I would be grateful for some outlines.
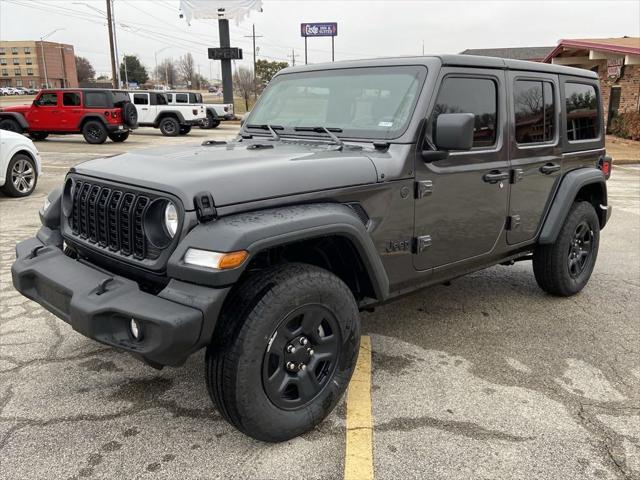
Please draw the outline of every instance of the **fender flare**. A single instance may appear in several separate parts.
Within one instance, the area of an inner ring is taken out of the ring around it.
[[[343,204],[331,203],[292,206],[242,213],[220,218],[214,221],[198,225],[182,239],[168,261],[167,272],[169,277],[209,286],[227,286],[236,282],[255,255],[266,249],[310,239],[331,236],[346,237],[354,246],[366,270],[378,300],[382,301],[389,296],[389,280],[379,255],[371,238],[362,222],[351,208]],[[214,271],[206,268],[185,264],[183,260],[186,251],[190,247],[221,252],[244,250],[249,251],[249,258],[238,268],[225,271]]]
[[[28,122],[26,120],[22,114],[17,112],[0,112],[0,119],[1,119],[9,118],[15,120],[20,126],[23,130],[28,130],[29,126]]]
[[[602,171],[596,168],[581,168],[567,173],[563,178],[551,205],[540,234],[538,243],[543,244],[550,244],[554,243],[563,225],[571,207],[579,192],[584,187],[590,185],[600,185],[602,192],[602,199],[601,206],[605,208],[603,212],[601,207],[597,212],[600,222],[601,229],[606,224],[607,218],[606,205],[607,207],[607,193],[605,177]]]
[[[185,121],[184,117],[180,111],[174,110],[164,110],[159,113],[154,122],[154,126],[157,128],[162,120],[164,118],[168,116],[175,116],[178,121],[181,125],[185,123]]]
[[[108,127],[108,124],[106,120],[101,116],[94,113],[85,113],[81,118],[77,125],[77,129],[81,131],[84,125],[87,121],[94,120],[100,121],[105,127]]]
[[[210,112],[212,113],[215,120],[219,120],[222,118],[220,118],[215,110],[215,108],[211,107],[206,107],[207,113]]]

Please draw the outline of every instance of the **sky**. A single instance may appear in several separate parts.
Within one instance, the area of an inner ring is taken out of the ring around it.
[[[335,39],[335,60],[389,56],[421,55],[424,47],[425,53],[457,53],[468,48],[553,46],[562,38],[596,38],[628,36],[640,36],[640,0],[614,0],[606,1],[584,0],[562,1],[558,0],[446,1],[422,0],[345,0],[341,1],[287,0],[263,0],[263,12],[253,12],[240,25],[230,22],[231,45],[243,49],[245,59],[235,64],[250,66],[253,54],[251,32],[255,23],[258,58],[291,62],[291,54],[297,63],[304,63],[304,40],[300,35],[300,22],[338,22],[338,35]],[[207,47],[219,46],[217,20],[193,20],[191,25],[179,17],[179,0],[114,0],[118,48],[120,59],[125,54],[137,54],[150,71],[166,57],[177,58],[191,51],[202,76],[219,78],[220,64],[207,59]],[[105,17],[106,0],[0,0],[0,40],[35,40],[58,28],[63,29],[48,37],[51,41],[73,44],[77,55],[88,58],[98,73],[110,73],[108,33]],[[310,38],[308,44],[308,63],[331,61],[331,38]]]

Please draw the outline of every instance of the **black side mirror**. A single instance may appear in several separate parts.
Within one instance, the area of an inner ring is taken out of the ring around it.
[[[440,114],[437,118],[436,123],[435,144],[438,150],[470,150],[473,145],[473,138],[475,122],[475,115],[471,113],[450,113],[446,114]]]

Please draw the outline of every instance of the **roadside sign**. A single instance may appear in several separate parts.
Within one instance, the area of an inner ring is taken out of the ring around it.
[[[215,60],[240,60],[243,58],[242,49],[234,47],[224,47],[220,48],[208,48],[208,58]]]
[[[306,37],[337,36],[337,23],[333,22],[328,23],[301,23],[301,36]]]

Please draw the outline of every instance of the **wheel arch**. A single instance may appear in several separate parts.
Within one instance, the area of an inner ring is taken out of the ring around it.
[[[28,130],[29,124],[23,114],[18,112],[0,112],[0,119],[11,119],[16,121],[20,126],[24,130]]]
[[[212,286],[226,286],[236,283],[256,270],[284,262],[306,263],[319,266],[333,272],[349,286],[357,299],[368,297],[381,301],[388,297],[389,287],[388,277],[372,240],[360,218],[350,207],[342,204],[310,204],[237,214],[197,226],[181,242],[170,258],[167,270],[169,276]],[[245,250],[249,252],[249,258],[238,268],[226,271],[214,271],[184,264],[183,258],[188,248],[196,248],[226,252]]]
[[[576,201],[587,201],[592,204],[598,216],[601,230],[606,224],[608,216],[607,207],[608,203],[606,181],[603,173],[597,168],[583,168],[568,172],[562,180],[554,199],[541,231],[539,239],[539,244],[550,244],[554,243],[567,216],[572,204]]]
[[[80,130],[81,131],[85,124],[89,121],[96,120],[100,122],[107,128],[108,124],[106,120],[101,116],[94,113],[89,113],[91,114],[85,114],[80,120],[77,126],[78,130]]]
[[[161,121],[165,118],[169,117],[173,118],[178,121],[181,125],[185,123],[185,119],[181,112],[173,110],[163,111],[159,113],[154,122],[154,127],[158,127]]]

